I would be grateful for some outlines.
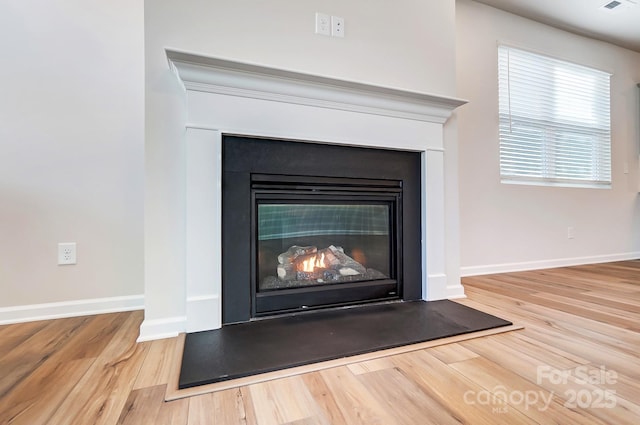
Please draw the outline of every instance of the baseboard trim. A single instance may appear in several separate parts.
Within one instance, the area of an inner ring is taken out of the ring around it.
[[[186,331],[190,333],[220,328],[222,326],[221,317],[221,300],[219,294],[211,294],[200,296],[187,298]]]
[[[427,280],[426,293],[423,294],[423,299],[427,301],[431,301],[447,299],[465,298],[464,288],[458,278],[453,284],[448,283],[449,277],[445,274],[429,274]]]
[[[595,256],[568,258],[525,262],[497,264],[489,265],[461,267],[460,271],[462,277],[523,271],[573,266],[589,264],[593,264],[640,259],[640,252],[623,253]]]
[[[181,333],[185,332],[187,320],[187,316],[176,316],[172,317],[159,319],[151,319],[153,320],[146,319],[141,323],[139,336],[136,342],[140,342],[176,337]]]
[[[144,295],[125,296],[77,300],[60,302],[25,305],[6,307],[0,307],[0,325],[73,317],[79,316],[101,314],[144,309]]]

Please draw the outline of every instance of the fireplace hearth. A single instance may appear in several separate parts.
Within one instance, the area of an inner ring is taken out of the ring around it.
[[[270,315],[382,301],[421,299],[420,184],[421,160],[420,153],[227,135],[222,141],[223,161],[223,323],[235,323]]]

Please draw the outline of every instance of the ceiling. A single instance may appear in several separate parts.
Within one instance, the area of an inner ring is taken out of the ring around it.
[[[603,8],[612,0],[476,0],[476,1],[537,21],[582,35],[612,43],[635,51],[640,52],[640,0],[617,0],[621,5],[610,10]]]

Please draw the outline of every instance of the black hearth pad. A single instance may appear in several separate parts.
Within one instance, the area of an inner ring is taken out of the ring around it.
[[[186,334],[178,389],[183,389],[293,367],[448,337],[478,331],[511,325],[508,321],[448,300],[426,302],[422,301],[389,303],[310,312],[226,326],[216,330]]]

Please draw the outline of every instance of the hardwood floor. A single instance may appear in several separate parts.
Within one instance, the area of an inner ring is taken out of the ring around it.
[[[462,279],[468,296],[462,303],[523,325],[525,329],[405,353],[164,403],[177,338],[135,344],[142,315],[141,311],[0,326],[0,424],[167,424],[178,425],[213,424],[301,425],[320,424],[550,424],[639,424],[640,418],[640,260],[474,277]]]

